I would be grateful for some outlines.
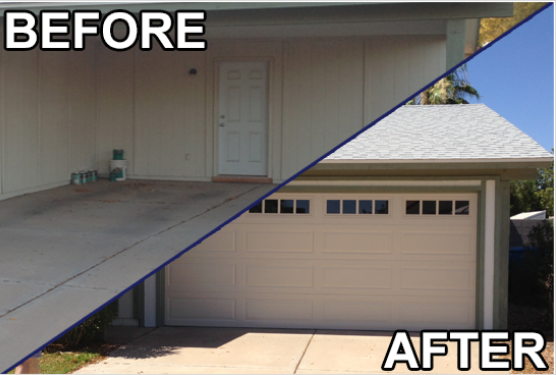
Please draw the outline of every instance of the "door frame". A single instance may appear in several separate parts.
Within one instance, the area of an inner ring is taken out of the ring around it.
[[[213,57],[214,69],[213,75],[214,83],[212,112],[213,146],[213,171],[212,176],[220,176],[219,165],[219,115],[220,93],[220,69],[221,63],[228,62],[263,62],[267,63],[268,72],[267,73],[267,99],[268,97],[267,112],[267,173],[265,177],[272,178],[273,174],[272,166],[273,144],[273,135],[274,125],[271,120],[274,116],[273,107],[274,96],[273,98],[274,60],[272,57],[248,57],[244,58],[238,57]]]

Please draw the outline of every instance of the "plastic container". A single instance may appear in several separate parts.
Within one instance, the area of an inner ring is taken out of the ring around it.
[[[111,159],[109,168],[111,173],[115,172],[115,180],[118,181],[125,181],[126,179],[126,172],[128,163],[127,160],[112,160]]]

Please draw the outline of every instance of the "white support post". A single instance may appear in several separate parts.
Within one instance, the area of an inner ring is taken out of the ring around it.
[[[484,259],[484,306],[483,329],[489,330],[493,329],[494,315],[494,292],[495,244],[495,194],[496,182],[493,180],[486,181],[485,206]]]

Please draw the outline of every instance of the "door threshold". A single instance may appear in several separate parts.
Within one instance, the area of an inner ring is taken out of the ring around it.
[[[246,183],[267,184],[272,184],[272,178],[260,176],[236,175],[220,175],[212,177],[212,182],[233,183]]]

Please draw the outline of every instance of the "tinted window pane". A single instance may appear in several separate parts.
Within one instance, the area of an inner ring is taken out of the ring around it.
[[[262,201],[256,205],[252,207],[249,211],[249,213],[262,213]]]
[[[436,201],[423,201],[423,214],[426,215],[436,215]]]
[[[343,214],[355,214],[356,212],[356,201],[354,200],[344,200],[343,203]]]
[[[289,214],[293,214],[294,210],[294,200],[281,200],[280,203],[280,213],[286,214],[291,213]]]
[[[386,200],[376,200],[375,203],[375,214],[388,214],[388,201]]]
[[[278,200],[265,200],[265,213],[278,213]]]
[[[310,201],[308,200],[297,200],[296,213],[299,214],[309,214],[310,212]]]
[[[362,214],[372,214],[372,200],[360,200],[359,203],[359,213]]]
[[[468,215],[469,213],[469,201],[456,201],[455,204],[456,208],[455,209],[455,214],[458,215]]]
[[[327,214],[339,214],[340,212],[340,200],[327,200]]]
[[[442,215],[451,215],[452,213],[452,201],[439,201],[439,214]]]
[[[411,215],[418,215],[420,212],[420,201],[406,201],[406,214]]]

